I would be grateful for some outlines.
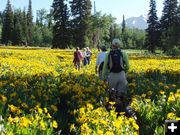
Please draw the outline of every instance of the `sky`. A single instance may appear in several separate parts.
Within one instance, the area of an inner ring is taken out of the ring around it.
[[[112,14],[112,16],[116,18],[116,22],[121,24],[123,15],[125,16],[125,19],[131,17],[137,17],[141,15],[147,15],[149,10],[149,2],[150,0],[90,0],[92,1],[92,5],[94,8],[94,1],[95,1],[96,9],[96,11],[101,11],[102,14]],[[36,12],[38,10],[44,8],[48,10],[49,10],[52,4],[53,0],[32,0],[33,15],[35,20]],[[25,6],[26,10],[28,7],[28,1],[30,0],[10,0],[13,7],[23,9]],[[157,16],[160,17],[162,13],[163,5],[164,0],[156,0],[156,2]],[[7,0],[0,0],[0,11],[2,11],[4,10],[6,6]],[[92,8],[92,12],[94,11]]]

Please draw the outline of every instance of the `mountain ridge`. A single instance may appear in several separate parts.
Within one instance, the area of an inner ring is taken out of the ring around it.
[[[126,27],[133,28],[141,29],[144,30],[148,27],[147,20],[147,15],[141,15],[137,17],[132,17],[125,19]]]

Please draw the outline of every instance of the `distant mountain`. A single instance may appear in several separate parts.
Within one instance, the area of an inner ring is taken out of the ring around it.
[[[147,16],[146,15],[142,15],[138,17],[132,17],[125,20],[126,24],[126,27],[133,28],[143,29],[143,30],[147,28],[148,27],[147,20]]]

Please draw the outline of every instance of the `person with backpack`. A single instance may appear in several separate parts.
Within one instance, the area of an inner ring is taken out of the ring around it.
[[[90,64],[92,53],[90,49],[88,48],[90,47],[86,47],[86,52],[87,58],[86,56],[87,60],[87,64]]]
[[[109,85],[110,94],[112,90],[116,90],[117,92],[117,94],[124,95],[128,94],[127,93],[127,85],[128,83],[126,77],[126,72],[127,72],[129,68],[129,64],[128,57],[127,53],[123,51],[121,51],[120,47],[121,43],[119,39],[118,38],[114,38],[116,39],[113,39],[110,52],[108,53],[107,54],[104,61],[103,69],[102,73],[103,79],[104,80],[108,81]],[[108,73],[108,78],[106,78],[106,74]]]
[[[104,79],[102,77],[102,72],[104,61],[106,54],[106,47],[104,46],[102,46],[101,49],[102,52],[98,54],[96,62],[95,72],[98,73],[100,80]]]
[[[79,47],[76,47],[76,51],[74,53],[74,57],[73,61],[74,65],[77,70],[80,70],[80,65],[82,64],[80,64],[82,59],[82,55],[79,49]]]

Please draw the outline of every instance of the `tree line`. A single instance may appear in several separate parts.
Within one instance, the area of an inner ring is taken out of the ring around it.
[[[38,46],[50,46],[52,43],[52,14],[47,11],[48,10],[42,9],[37,11],[37,13],[36,22],[33,22],[32,5],[32,1],[30,0],[29,1],[28,9],[26,11],[25,7],[23,10],[19,9],[12,9],[12,7],[10,1],[11,0],[7,0],[6,9],[2,12],[0,12],[0,32],[1,32],[0,36],[1,44],[10,45],[19,45]]]
[[[0,11],[0,26],[1,34],[0,38],[2,44],[6,44],[19,45],[27,43],[30,46],[48,46],[54,48],[70,48],[78,46],[82,48],[86,46],[93,47],[104,44],[109,45],[114,37],[117,37],[121,39],[124,48],[147,49],[152,52],[155,52],[156,49],[161,49],[165,52],[171,51],[174,49],[178,50],[180,42],[179,40],[180,34],[179,26],[180,22],[180,6],[177,0],[164,0],[164,6],[161,19],[159,20],[156,14],[156,4],[155,0],[150,0],[150,6],[147,23],[148,23],[148,27],[145,31],[143,30],[127,28],[124,15],[121,25],[115,23],[115,18],[111,15],[103,14],[100,12],[94,12],[92,15],[91,11],[92,5],[90,0],[54,0],[51,8],[49,12],[45,9],[41,9],[37,11],[36,20],[37,21],[33,22],[32,8],[32,4],[31,0],[29,0],[29,5],[27,10],[16,9],[12,10],[10,0],[7,1],[6,9],[1,13]]]
[[[157,14],[156,5],[156,1],[154,0],[150,0],[150,9],[148,15],[149,16],[147,21],[148,25],[148,27],[146,30],[145,46],[146,46],[149,51],[154,52],[158,48],[162,49],[165,53],[174,54],[180,54],[180,10],[180,2],[179,4],[178,0],[164,0],[164,6],[160,20],[158,19]]]
[[[0,43],[8,45],[21,45],[28,44],[28,46],[46,46],[54,48],[70,48],[78,46],[81,48],[85,47],[83,46],[96,47],[103,44],[108,46],[114,37],[124,38],[123,47],[126,48],[138,48],[140,49],[144,47],[145,32],[142,30],[125,28],[127,33],[122,36],[121,26],[115,23],[115,19],[112,15],[102,14],[101,12],[91,13],[91,8],[92,6],[90,1],[83,2],[78,1],[53,0],[52,7],[49,12],[45,9],[41,9],[37,11],[36,16],[36,20],[34,23],[33,21],[31,0],[29,2],[28,10],[23,9],[23,11],[20,9],[12,9],[11,4],[9,0],[7,0],[6,8],[4,12],[0,12]]]

